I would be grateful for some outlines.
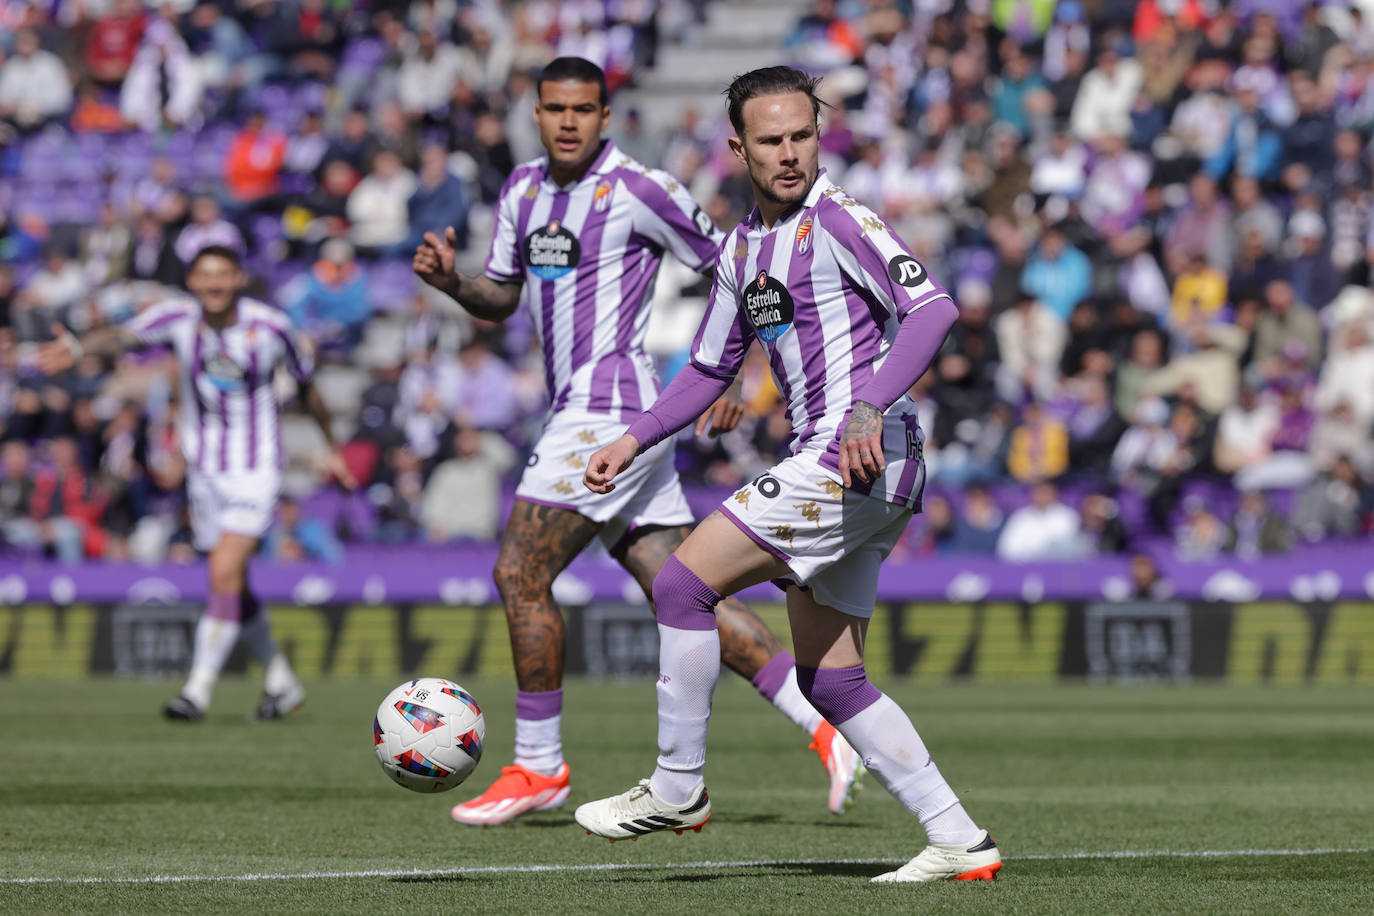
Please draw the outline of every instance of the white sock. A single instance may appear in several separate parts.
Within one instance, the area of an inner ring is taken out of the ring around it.
[[[547,718],[534,720],[517,718],[515,726],[515,763],[544,776],[552,776],[560,769],[564,762],[561,740],[561,714]]]
[[[681,805],[689,802],[703,779],[706,740],[713,693],[720,671],[720,641],[717,629],[701,630],[681,629],[660,625],[660,673],[656,687],[658,698],[658,760],[650,782],[654,793],[670,804]]]
[[[211,693],[224,664],[236,644],[241,628],[239,623],[202,614],[196,626],[191,667],[187,681],[181,693],[203,710],[209,708]]]
[[[779,710],[808,734],[813,734],[823,721],[823,717],[803,696],[798,686],[795,666],[793,666],[772,701]]]
[[[973,843],[982,833],[963,809],[957,797],[942,775],[908,717],[896,703],[883,693],[877,701],[836,727],[863,757],[864,765],[901,804],[918,817],[932,843],[947,844]]]

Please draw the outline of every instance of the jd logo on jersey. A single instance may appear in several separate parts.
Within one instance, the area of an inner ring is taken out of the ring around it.
[[[771,277],[764,271],[760,271],[755,280],[747,286],[744,292],[744,310],[759,339],[767,343],[776,342],[792,325],[794,314],[794,303],[786,288],[775,278]]]
[[[571,272],[580,261],[580,246],[576,237],[557,220],[551,220],[547,226],[530,234],[525,243],[525,259],[530,271],[543,280],[554,280]]]
[[[915,258],[905,254],[900,254],[893,257],[888,263],[888,274],[892,281],[906,287],[917,287],[928,277],[925,269]]]

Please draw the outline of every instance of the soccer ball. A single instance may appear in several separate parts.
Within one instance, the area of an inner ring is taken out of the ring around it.
[[[421,678],[398,685],[381,703],[374,719],[373,732],[374,749],[384,771],[397,784],[417,792],[439,792],[455,788],[468,777],[480,760],[485,733],[484,718],[474,698],[457,684],[441,678]]]

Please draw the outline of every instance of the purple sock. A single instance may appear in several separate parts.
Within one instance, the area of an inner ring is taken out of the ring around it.
[[[516,718],[520,720],[534,721],[549,719],[561,714],[563,694],[562,688],[548,691],[529,691],[517,690],[516,709]]]
[[[831,725],[839,726],[877,701],[883,694],[867,680],[865,665],[833,669],[819,669],[798,664],[796,669],[799,687],[802,693]]]
[[[217,592],[212,591],[207,599],[205,615],[212,618],[236,623],[241,620],[241,594]]]
[[[722,596],[708,586],[674,556],[670,556],[654,581],[652,591],[657,622],[662,626],[685,630],[713,630],[717,627],[714,609]]]
[[[790,652],[783,650],[772,657],[752,678],[752,682],[761,695],[772,702],[786,681],[788,672],[795,666],[795,659]]]

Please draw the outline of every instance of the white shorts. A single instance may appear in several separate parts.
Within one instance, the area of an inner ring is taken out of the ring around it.
[[[692,525],[695,521],[682,490],[674,464],[674,445],[671,438],[653,447],[638,457],[631,467],[616,478],[614,490],[606,494],[593,493],[582,483],[587,464],[593,452],[618,440],[629,426],[608,416],[564,411],[555,415],[544,429],[518,485],[515,497],[533,503],[567,509],[603,525],[599,536],[608,549],[616,545],[630,532],[639,527]]]
[[[210,552],[217,544],[222,534],[231,533],[261,538],[272,524],[280,483],[280,475],[276,471],[213,475],[192,471],[188,473],[187,486],[192,530],[196,549]]]
[[[818,602],[855,617],[868,618],[873,614],[880,565],[892,551],[913,513],[910,508],[844,489],[838,474],[819,465],[817,452],[805,452],[781,462],[727,499],[719,510],[753,540],[786,564],[792,574],[785,579],[810,589]]]

